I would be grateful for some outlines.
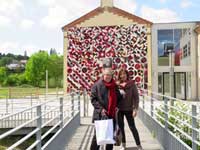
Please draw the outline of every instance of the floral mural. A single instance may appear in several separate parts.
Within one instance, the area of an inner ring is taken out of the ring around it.
[[[135,24],[130,26],[115,26],[93,27],[74,27],[68,29],[68,41],[69,41],[67,57],[67,73],[68,91],[75,90],[81,90],[85,89],[89,91],[94,82],[101,76],[100,72],[101,72],[100,60],[105,57],[109,57],[113,58],[113,67],[117,69],[121,67],[126,67],[129,71],[130,77],[135,80],[138,87],[146,86],[147,80],[147,31],[146,27],[142,25]]]

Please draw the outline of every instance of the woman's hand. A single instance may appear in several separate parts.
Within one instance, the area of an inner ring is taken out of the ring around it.
[[[124,98],[125,98],[125,94],[126,94],[124,90],[123,89],[119,89],[120,93],[123,97]]]
[[[106,116],[107,115],[107,111],[103,108],[101,112],[101,114],[102,116]]]
[[[124,83],[120,83],[120,86],[125,87],[126,86],[126,82],[122,82]]]
[[[135,109],[134,108],[132,115],[134,117],[138,116],[137,115],[137,111],[139,110]]]

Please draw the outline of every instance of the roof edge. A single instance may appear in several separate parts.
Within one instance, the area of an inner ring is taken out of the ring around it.
[[[78,24],[79,24],[84,21],[90,19],[90,18],[95,16],[104,11],[104,8],[100,7],[97,7],[97,8],[91,11],[77,19],[66,25],[62,27],[62,29],[63,31],[67,29],[68,28],[72,27]]]
[[[126,18],[136,21],[138,23],[146,24],[151,25],[153,24],[151,21],[147,20],[135,15],[128,12],[119,8],[115,7],[111,8],[108,8],[108,12],[109,11],[118,15],[120,15]]]
[[[123,10],[116,7],[97,7],[97,8],[84,15],[68,24],[62,27],[62,31],[64,31],[71,27],[73,27],[82,22],[84,22],[84,21],[89,19],[101,13],[106,10],[107,11],[122,17],[130,19],[140,24],[140,23],[142,24],[146,24],[151,26],[153,24],[152,22],[137,16]]]

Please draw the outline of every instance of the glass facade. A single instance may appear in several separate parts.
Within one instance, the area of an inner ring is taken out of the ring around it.
[[[166,44],[172,44],[173,46],[174,58],[174,62],[173,62],[175,66],[187,65],[191,65],[190,50],[191,36],[191,32],[189,28],[185,29],[166,29],[158,30],[157,33],[158,40],[157,38],[158,52],[158,65],[161,66],[168,66],[169,64],[169,53],[164,49]]]
[[[174,77],[174,93],[176,98],[185,100],[186,98],[187,100],[191,98],[191,73],[189,72],[175,72]],[[169,95],[170,97],[170,79],[169,72],[159,72],[158,75],[158,93],[160,93],[164,95]]]

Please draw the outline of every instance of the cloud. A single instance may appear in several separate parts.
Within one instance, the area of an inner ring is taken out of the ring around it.
[[[0,52],[5,53],[9,53],[7,52],[11,53],[15,52],[19,46],[19,43],[15,42],[7,42],[9,41],[0,43]]]
[[[74,20],[77,19],[83,15],[94,9],[97,2],[95,2],[92,0],[75,0],[71,1],[61,0],[57,0],[55,4],[51,6],[50,4],[48,7],[48,14],[41,19],[41,24],[46,27],[50,29],[53,29],[60,28],[68,23],[69,23]],[[100,6],[100,3],[96,6],[96,7]]]
[[[181,8],[187,8],[193,5],[193,3],[191,1],[187,0],[182,0],[180,4]]]
[[[6,27],[10,25],[11,23],[11,19],[5,16],[1,16],[0,14],[0,27]]]
[[[22,4],[21,0],[0,0],[0,12],[4,14],[5,15],[15,15],[17,11],[18,11],[20,7],[23,7],[23,2]]]
[[[164,3],[168,0],[158,0],[162,3]]]
[[[150,7],[144,6],[142,6],[141,11],[141,17],[151,21],[154,23],[162,23],[171,22],[175,22],[179,21],[179,17],[178,17],[177,13],[167,8],[161,9],[155,9]]]
[[[62,24],[64,24],[66,18],[64,18],[68,16],[68,13],[66,9],[65,8],[58,5],[57,6],[50,8],[49,7],[49,12],[48,16],[44,17],[41,21],[41,24],[47,27],[48,28],[59,28],[60,25],[60,28]]]
[[[50,6],[55,4],[56,0],[37,0],[39,5],[46,6]]]
[[[27,51],[27,55],[29,56],[34,53],[40,50],[41,48],[38,47],[32,44],[26,44],[24,45],[17,42],[10,41],[6,41],[1,43],[0,44],[0,52],[3,53],[7,54],[8,53],[17,54],[24,55],[24,52]]]
[[[114,2],[114,6],[118,7],[119,8],[127,11],[131,13],[134,13],[135,12],[137,8],[137,4],[136,4],[135,0],[117,0],[115,1]]]
[[[26,30],[29,29],[35,24],[32,20],[28,19],[24,19],[24,21],[23,19],[20,25],[21,28]]]

